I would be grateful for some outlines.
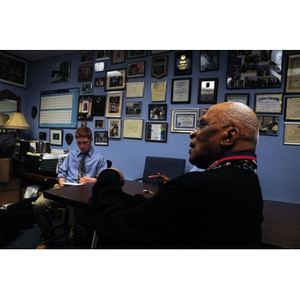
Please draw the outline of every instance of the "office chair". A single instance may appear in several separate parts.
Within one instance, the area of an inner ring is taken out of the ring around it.
[[[158,173],[158,172],[169,177],[171,179],[181,175],[185,173],[185,165],[186,161],[185,159],[177,158],[157,157],[147,156],[145,159],[144,171],[143,172],[143,176],[144,177],[135,179],[135,181],[142,181],[146,183],[152,183],[157,184],[160,182],[155,178],[148,178],[149,175],[154,175]]]

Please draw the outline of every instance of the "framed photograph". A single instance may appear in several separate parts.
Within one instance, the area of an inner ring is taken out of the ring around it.
[[[94,65],[94,71],[97,72],[103,72],[105,68],[105,62],[101,61],[100,62],[96,62]]]
[[[105,116],[108,117],[115,117],[120,118],[121,116],[122,108],[123,92],[108,92],[107,95],[106,103],[106,107]]]
[[[167,141],[168,123],[158,123],[146,122],[145,133],[145,139],[146,141],[157,142],[162,142],[166,143]]]
[[[3,83],[13,85],[24,88],[26,88],[27,84],[27,82],[28,62],[26,61],[10,55],[3,52],[0,52],[0,82]]]
[[[127,58],[132,58],[143,57],[147,55],[147,50],[128,50],[127,53]]]
[[[144,93],[144,82],[127,82],[126,85],[126,98],[139,98],[143,97]]]
[[[172,94],[171,103],[176,104],[186,104],[190,103],[191,85],[191,78],[185,78],[181,79],[173,79],[172,82]]]
[[[171,114],[171,132],[185,133],[189,133],[194,130],[196,129],[197,121],[199,119],[200,109],[194,108],[196,109],[172,109]]]
[[[254,109],[255,113],[264,113],[277,114],[281,114],[282,110],[282,94],[274,94],[268,93],[266,94],[255,94],[255,105]]]
[[[125,50],[112,50],[112,56],[111,54],[112,58],[111,63],[113,64],[124,63],[125,61]]]
[[[55,83],[68,82],[70,78],[70,60],[65,60],[67,61],[62,61],[52,64],[51,71],[51,83]]]
[[[167,119],[167,104],[149,104],[148,111],[148,119],[151,120],[158,120],[162,121]]]
[[[95,87],[103,87],[105,83],[105,77],[99,77],[95,78]]]
[[[94,131],[94,142],[95,146],[108,146],[108,140],[109,142],[108,135],[108,131]]]
[[[152,82],[151,85],[151,101],[154,102],[162,102],[166,101],[166,91],[167,81],[163,81],[161,82]]]
[[[225,94],[225,102],[239,102],[244,104],[248,106],[249,106],[249,100],[250,94]]]
[[[83,64],[92,63],[93,59],[93,51],[89,50],[90,51],[81,51],[80,64]]]
[[[63,142],[63,130],[57,129],[50,129],[50,144],[53,145],[62,146]]]
[[[143,126],[144,120],[142,119],[124,119],[123,122],[123,138],[140,139],[142,139],[143,131]]]
[[[285,120],[288,121],[300,121],[300,97],[288,97],[286,98],[285,113]]]
[[[142,102],[140,101],[130,101],[126,102],[125,112],[125,116],[128,117],[139,117],[141,116],[142,106]]]
[[[105,119],[95,119],[94,122],[94,128],[101,129],[105,128],[104,127],[105,121]]]
[[[118,69],[120,70],[116,70],[108,71],[106,73],[106,82],[105,89],[106,91],[115,90],[124,90],[126,86],[126,69]]]
[[[78,82],[91,81],[92,77],[92,66],[82,66],[78,68]]]
[[[105,104],[106,96],[104,95],[96,95],[93,97],[92,114],[94,116],[104,116],[105,114]]]
[[[200,72],[213,71],[218,70],[218,60],[219,52],[216,50],[201,50],[200,53]]]
[[[108,123],[108,129],[109,127],[108,133],[108,137],[110,138],[117,139],[121,138],[121,120],[119,119],[110,119]]]
[[[98,61],[105,60],[109,59],[109,51],[107,50],[97,50],[96,53],[96,60]]]
[[[262,88],[277,88],[281,87],[281,80],[282,62],[283,50],[230,50],[228,53],[227,76],[227,89]]]
[[[278,136],[279,124],[279,117],[277,116],[258,116],[259,126],[259,134],[262,135],[274,136]]]
[[[288,56],[288,60],[286,76],[286,80],[285,93],[300,93],[300,54],[292,54]]]
[[[198,104],[215,104],[217,101],[217,94],[218,82],[218,78],[202,79],[201,77],[199,80],[198,99]]]
[[[93,87],[92,83],[87,83],[89,84],[83,84],[82,86],[82,90],[81,88],[82,93],[92,93],[93,89]]]
[[[285,123],[284,128],[284,144],[291,145],[300,145],[300,123]]]
[[[151,76],[158,79],[165,77],[168,73],[168,56],[162,56],[158,57],[153,57],[152,60]]]
[[[127,78],[128,78],[145,77],[145,63],[144,61],[142,62],[131,63],[127,65]]]
[[[192,53],[194,53],[190,50],[186,51],[175,52],[174,65],[174,74],[175,76],[182,75],[188,75],[192,73]]]
[[[92,112],[93,96],[81,96],[79,97],[78,114],[78,120],[84,121],[85,120],[91,120],[92,118]]]

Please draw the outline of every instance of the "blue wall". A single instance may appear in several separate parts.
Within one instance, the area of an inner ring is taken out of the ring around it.
[[[126,179],[133,179],[141,176],[146,155],[187,158],[186,171],[192,168],[188,161],[189,139],[189,134],[170,132],[171,108],[201,108],[209,106],[197,104],[198,82],[200,78],[218,78],[218,102],[224,102],[225,93],[250,93],[250,107],[254,109],[254,93],[284,93],[287,56],[292,53],[299,53],[300,51],[284,51],[283,60],[282,87],[274,89],[258,89],[230,90],[226,89],[227,51],[219,51],[219,70],[209,72],[199,72],[199,51],[193,51],[193,67],[191,76],[176,76],[176,78],[192,77],[191,104],[171,104],[171,88],[174,71],[173,64],[175,51],[164,54],[169,56],[168,76],[158,80],[151,76],[151,66],[152,56],[130,59],[126,59],[125,63],[111,65],[111,60],[105,60],[105,70],[126,68],[128,63],[146,61],[146,77],[126,80],[130,81],[145,81],[144,98],[127,99],[124,91],[123,104],[127,101],[136,100],[142,101],[142,117],[144,122],[148,122],[148,105],[151,101],[151,82],[160,81],[167,81],[166,103],[168,107],[167,121],[169,125],[167,143],[145,142],[144,132],[142,140],[128,139],[110,139],[109,146],[95,146],[96,150],[100,152],[113,162],[113,166],[121,169]],[[300,160],[299,156],[300,150],[299,146],[283,145],[284,115],[285,103],[283,103],[283,112],[279,117],[279,136],[261,136],[257,152],[259,163],[258,173],[262,186],[264,199],[295,203],[300,203]],[[82,83],[77,81],[77,75],[80,59],[80,52],[75,52],[68,55],[30,63],[27,89],[18,88],[11,86],[0,84],[0,90],[8,88],[22,98],[21,111],[27,115],[27,119],[32,129],[28,132],[22,132],[22,138],[38,140],[40,130],[47,133],[48,138],[50,130],[38,127],[38,118],[32,119],[30,115],[32,106],[36,105],[39,109],[41,91],[52,90],[74,87],[81,87]],[[50,79],[51,65],[63,59],[71,59],[71,74],[69,83],[61,83],[51,84]],[[104,87],[94,87],[92,94],[99,95],[105,94]],[[69,147],[64,140],[63,149],[73,149],[78,148],[74,140]],[[105,72],[93,73],[93,87],[95,77],[105,77]],[[94,121],[88,121],[87,125],[94,131]],[[76,129],[64,129],[64,135],[69,132],[74,133]],[[106,120],[105,128],[100,130],[108,130],[108,119]],[[123,105],[122,120],[125,113],[125,105]],[[61,148],[56,145],[51,148]]]

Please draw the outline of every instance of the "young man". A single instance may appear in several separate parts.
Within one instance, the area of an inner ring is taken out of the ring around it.
[[[102,247],[111,248],[248,248],[259,248],[261,244],[262,206],[263,202],[261,190],[258,178],[256,174],[257,162],[255,151],[258,139],[258,121],[254,112],[244,104],[226,102],[212,106],[202,118],[197,129],[190,134],[190,141],[189,159],[190,163],[206,171],[200,172],[190,172],[171,180],[162,186],[158,193],[149,199],[140,198],[133,206],[133,197],[121,191],[121,187],[124,177],[119,169],[108,169],[101,172],[96,183],[93,188],[92,202],[93,206],[93,217],[98,237]]]
[[[77,129],[75,133],[76,141],[79,149],[71,151],[68,155],[59,169],[58,176],[57,176],[59,188],[64,188],[64,182],[69,182],[74,183],[78,182],[84,184],[95,183],[98,175],[101,171],[107,168],[107,163],[105,157],[99,153],[96,152],[92,146],[93,137],[90,128],[84,126]],[[51,248],[53,245],[55,237],[55,232],[52,223],[52,219],[53,209],[58,206],[57,202],[44,198],[42,194],[34,203],[34,209],[38,225],[41,230],[41,242],[37,248],[38,249],[44,249]],[[79,208],[68,206],[70,227],[70,237],[73,247],[83,247],[85,235],[84,216],[84,210]]]

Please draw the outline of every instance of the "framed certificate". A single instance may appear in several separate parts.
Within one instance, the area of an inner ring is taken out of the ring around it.
[[[191,78],[185,78],[183,79],[173,79],[172,84],[172,96],[171,103],[176,104],[176,103],[180,104],[186,104],[190,103],[190,98],[191,82]]]
[[[254,108],[255,113],[266,113],[277,114],[281,114],[282,110],[282,94],[272,94],[266,93],[268,94],[255,94],[255,110]]]
[[[300,91],[300,54],[292,54],[294,55],[289,55],[288,60],[288,62],[286,80],[285,92],[288,93],[299,93]]]
[[[285,123],[284,128],[284,144],[295,145],[300,145],[300,123]]]
[[[286,97],[285,115],[285,120],[288,121],[300,121],[300,97],[288,97],[287,99]]]
[[[239,102],[244,104],[248,106],[249,106],[249,94],[225,94],[225,102]]]
[[[151,85],[151,100],[152,102],[159,101],[166,101],[166,97],[165,99],[166,93],[166,89],[167,81],[162,81],[164,82],[152,82]]]
[[[142,139],[143,131],[143,119],[124,119],[123,124],[123,138],[140,139]]]
[[[194,130],[195,130],[197,122],[199,118],[200,109],[172,109],[171,114],[171,132],[185,133],[189,133]]]

